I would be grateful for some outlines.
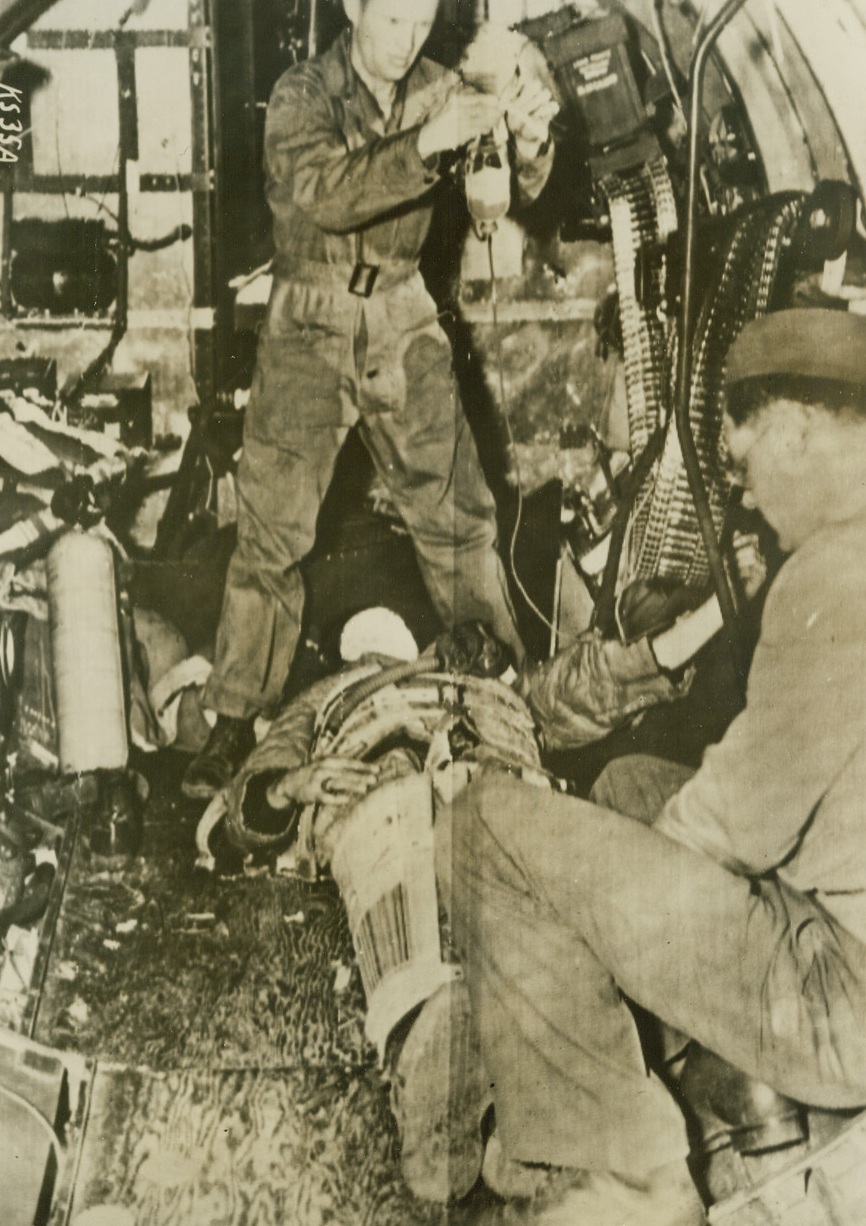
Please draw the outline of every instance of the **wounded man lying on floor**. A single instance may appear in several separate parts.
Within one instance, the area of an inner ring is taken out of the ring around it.
[[[351,805],[381,782],[381,769],[372,761],[371,744],[355,745],[350,753],[323,753],[317,736],[323,711],[335,708],[339,719],[341,695],[348,702],[357,686],[381,676],[392,687],[405,687],[414,675],[443,673],[507,680],[526,703],[534,721],[535,737],[548,748],[576,747],[601,738],[657,704],[670,702],[686,694],[691,678],[687,662],[719,627],[722,620],[714,598],[656,635],[625,644],[587,632],[552,659],[537,665],[527,661],[515,675],[508,650],[479,622],[467,622],[441,635],[411,667],[391,671],[396,662],[414,660],[418,649],[399,616],[386,609],[367,609],[347,622],[340,646],[345,669],[316,683],[288,704],[238,771],[226,792],[226,830],[232,843],[246,853],[283,845],[296,828],[300,806],[319,805],[335,808]],[[750,561],[751,572],[760,583],[761,564]],[[436,726],[428,723],[416,737]]]
[[[247,760],[212,813],[225,809],[227,835],[242,851],[259,853],[286,846],[296,836],[299,868],[314,876],[317,867],[330,867],[346,903],[368,1007],[366,1029],[386,1068],[400,1136],[403,1176],[416,1195],[440,1201],[464,1195],[476,1181],[484,1154],[479,1126],[492,1100],[460,971],[437,904],[433,849],[433,809],[452,797],[483,764],[494,764],[541,787],[561,786],[542,772],[538,744],[575,745],[598,739],[651,706],[681,696],[690,681],[682,666],[719,625],[718,606],[710,602],[654,637],[625,645],[587,633],[553,660],[523,667],[513,690],[500,679],[508,663],[506,650],[477,623],[464,624],[441,636],[421,658],[405,626],[389,610],[367,610],[346,624],[340,648],[347,668],[313,686],[289,704]]]

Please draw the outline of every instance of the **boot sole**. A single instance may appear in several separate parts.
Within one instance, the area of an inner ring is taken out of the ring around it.
[[[406,1038],[395,1065],[390,1098],[401,1139],[401,1167],[405,1181],[416,1197],[441,1203],[467,1195],[479,1177],[484,1156],[480,1124],[492,1100],[489,1079],[484,1070],[465,981],[457,980],[439,987],[421,1009]]]

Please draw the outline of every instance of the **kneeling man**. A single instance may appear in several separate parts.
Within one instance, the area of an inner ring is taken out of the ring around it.
[[[687,1173],[684,1119],[661,1082],[648,1075],[627,997],[746,1073],[801,1102],[832,1109],[866,1105],[866,839],[862,836],[866,765],[866,318],[807,308],[778,313],[747,325],[729,355],[725,432],[732,475],[790,555],[769,592],[743,711],[694,775],[656,759],[628,758],[610,766],[596,785],[593,804],[529,788],[500,772],[487,772],[437,818],[437,871],[464,969],[495,1101],[497,1140],[509,1158],[586,1171],[549,1215],[552,1224],[645,1222],[660,1226],[690,1226],[704,1221],[704,1210]]]

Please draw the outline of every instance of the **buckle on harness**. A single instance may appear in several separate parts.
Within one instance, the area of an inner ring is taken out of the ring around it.
[[[360,261],[358,261],[353,268],[348,287],[350,293],[363,298],[369,298],[372,294],[379,272],[379,266]]]

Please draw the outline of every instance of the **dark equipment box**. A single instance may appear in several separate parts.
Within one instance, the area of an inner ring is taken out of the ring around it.
[[[83,395],[78,403],[68,409],[68,420],[70,425],[99,430],[117,436],[125,446],[149,448],[153,440],[152,417],[152,391],[150,374],[134,374],[111,372],[102,377],[96,390]]]

